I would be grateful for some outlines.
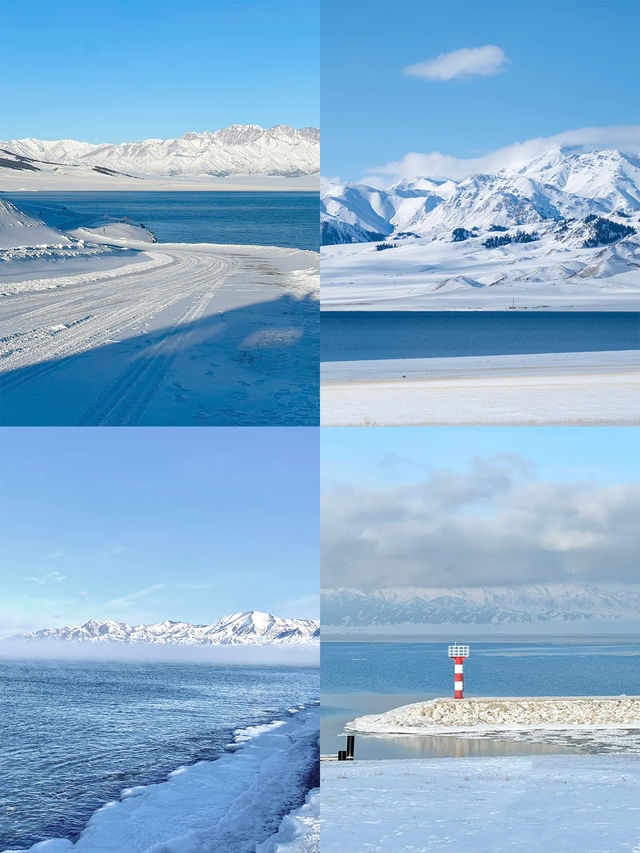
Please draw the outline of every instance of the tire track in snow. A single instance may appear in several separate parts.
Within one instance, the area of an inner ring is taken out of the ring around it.
[[[20,330],[7,337],[7,341],[27,338],[18,349],[4,355],[4,373],[16,369],[16,374],[0,377],[0,389],[4,394],[58,370],[62,359],[100,347],[147,322],[176,303],[207,287],[208,302],[212,294],[211,284],[224,278],[233,265],[228,260],[209,255],[193,255],[187,252],[174,252],[172,263],[163,266],[163,277],[158,279],[158,268],[138,273],[128,285],[124,298],[122,291],[122,280],[110,278],[108,290],[92,282],[90,296],[94,298],[88,300],[86,288],[78,284],[82,292],[61,305],[57,303],[37,309],[24,317],[39,315],[46,323],[35,329]],[[60,315],[64,307],[90,311],[89,317],[85,312],[83,323],[77,323],[77,317]],[[61,323],[62,318],[68,330],[66,334],[56,334]],[[171,278],[165,278],[167,266],[171,268]],[[24,367],[30,368],[25,373],[19,370]],[[119,302],[122,307],[114,308]]]
[[[214,294],[212,290],[192,304],[163,336],[161,340],[147,348],[105,391],[80,419],[79,426],[133,425],[139,420],[161,384],[178,352],[182,349],[191,330],[188,326],[202,317]],[[180,334],[180,327],[185,327],[184,333]]]

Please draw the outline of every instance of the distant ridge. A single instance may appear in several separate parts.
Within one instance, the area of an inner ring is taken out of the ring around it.
[[[142,643],[160,645],[168,644],[198,646],[266,644],[292,644],[309,643],[319,639],[320,627],[318,620],[302,620],[291,618],[280,618],[267,613],[255,611],[234,613],[208,625],[194,625],[187,622],[166,620],[156,624],[132,626],[125,623],[108,620],[102,621],[90,620],[81,626],[46,629],[18,635],[13,639],[30,640],[54,640],[97,643],[111,642],[120,643]]]
[[[454,229],[467,230],[465,240],[493,229],[581,220],[591,215],[602,216],[613,215],[626,221],[640,211],[640,156],[612,149],[586,150],[569,146],[556,146],[546,153],[490,173],[474,174],[460,181],[424,176],[401,180],[384,190],[361,184],[326,183],[322,192],[321,212],[324,243],[360,242],[407,236],[449,240]]]
[[[569,584],[529,585],[515,586],[390,589],[370,591],[347,589],[326,591],[322,598],[322,623],[327,626],[352,627],[407,625],[447,625],[451,624],[480,626],[523,625],[546,623],[551,625],[577,623],[589,620],[638,620],[640,611],[640,592],[615,592],[591,585]]]
[[[189,132],[172,139],[150,139],[134,142],[93,144],[69,139],[52,141],[29,138],[0,142],[0,167],[40,172],[39,163],[49,166],[87,166],[110,172],[155,176],[214,176],[247,175],[297,177],[319,172],[319,129],[310,127],[297,129],[287,125],[280,125],[265,129],[257,125],[233,125],[211,132]]]

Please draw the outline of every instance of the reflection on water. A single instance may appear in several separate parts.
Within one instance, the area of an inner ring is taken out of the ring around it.
[[[474,737],[464,737],[449,735],[388,735],[356,734],[355,758],[364,760],[383,759],[398,759],[442,757],[486,757],[567,753],[593,751],[589,742],[570,741],[539,742],[517,738],[501,733]],[[321,697],[322,708],[321,727],[321,753],[327,755],[335,755],[339,749],[344,749],[345,741],[342,735],[346,723],[361,715],[382,713],[397,707],[431,698],[436,696],[360,693],[356,694],[326,694]]]

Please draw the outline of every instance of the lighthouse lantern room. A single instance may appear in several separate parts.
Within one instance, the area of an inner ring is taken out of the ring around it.
[[[448,647],[448,656],[454,659],[454,699],[463,698],[463,663],[470,653],[469,645],[452,645]]]

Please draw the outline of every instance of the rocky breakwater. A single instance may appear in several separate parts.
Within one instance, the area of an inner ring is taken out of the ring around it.
[[[348,731],[395,734],[401,733],[428,734],[447,731],[552,728],[640,728],[640,696],[620,696],[616,697],[520,697],[455,699],[443,698],[406,705],[381,714],[358,717],[345,726]]]

